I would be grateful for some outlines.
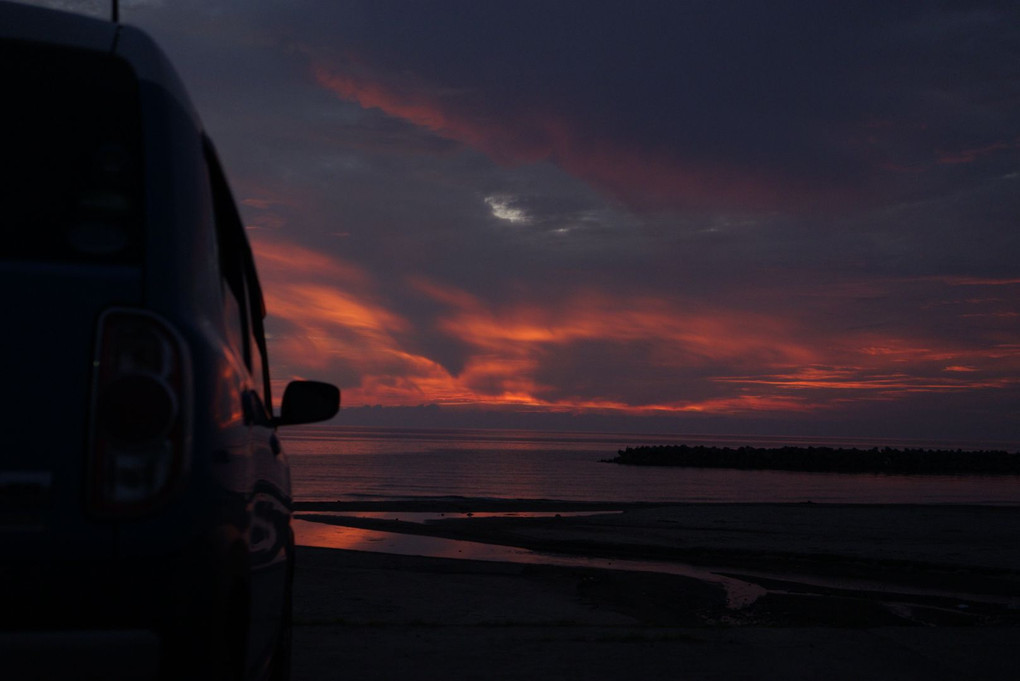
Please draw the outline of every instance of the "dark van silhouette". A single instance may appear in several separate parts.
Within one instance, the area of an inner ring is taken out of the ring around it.
[[[264,303],[250,248],[217,156],[172,66],[151,39],[135,28],[57,11],[0,2],[0,71],[3,90],[0,195],[0,365],[3,428],[0,440],[0,678],[270,678],[285,679],[289,672],[290,595],[294,546],[289,472],[276,427],[331,418],[339,407],[339,390],[318,382],[290,382],[275,417],[263,325]]]

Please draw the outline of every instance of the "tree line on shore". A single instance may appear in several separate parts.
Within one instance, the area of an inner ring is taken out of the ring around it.
[[[709,446],[659,445],[631,447],[618,451],[618,457],[604,461],[624,465],[690,467],[699,468],[726,468],[756,470],[779,470],[813,472],[943,475],[1020,475],[1020,454],[996,450],[974,451],[955,450],[876,448],[869,449],[818,447],[796,447],[762,448],[746,446],[737,448]]]

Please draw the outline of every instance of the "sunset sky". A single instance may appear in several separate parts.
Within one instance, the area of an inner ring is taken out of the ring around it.
[[[267,295],[274,379],[317,378],[341,385],[345,407],[438,405],[436,425],[550,425],[707,432],[1020,441],[1020,5],[1012,2],[846,2],[621,1],[121,0],[122,20],[150,31],[175,62],[222,156],[251,238]],[[415,410],[374,410],[396,418]]]

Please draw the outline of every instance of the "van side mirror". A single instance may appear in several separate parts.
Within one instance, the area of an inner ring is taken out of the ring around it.
[[[274,425],[281,426],[302,424],[326,420],[337,414],[340,406],[340,389],[331,384],[314,381],[292,381],[286,386],[283,397],[280,416],[274,421]]]

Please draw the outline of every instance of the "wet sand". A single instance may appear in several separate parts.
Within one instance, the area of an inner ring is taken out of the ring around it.
[[[428,524],[388,518],[330,518],[345,525],[503,544],[560,554],[691,565],[754,588],[755,597],[735,605],[724,582],[653,572],[392,555],[360,551],[299,547],[295,589],[295,679],[427,679],[444,677],[502,679],[612,679],[636,676],[653,679],[886,679],[1020,679],[1020,664],[1013,652],[1020,630],[1020,508],[897,506],[706,504],[588,508],[551,504],[562,511],[625,511],[579,517],[466,517],[464,512],[554,510],[548,505],[435,500],[394,507],[393,513],[430,511],[452,515]],[[302,510],[357,512],[349,505],[306,505]]]

